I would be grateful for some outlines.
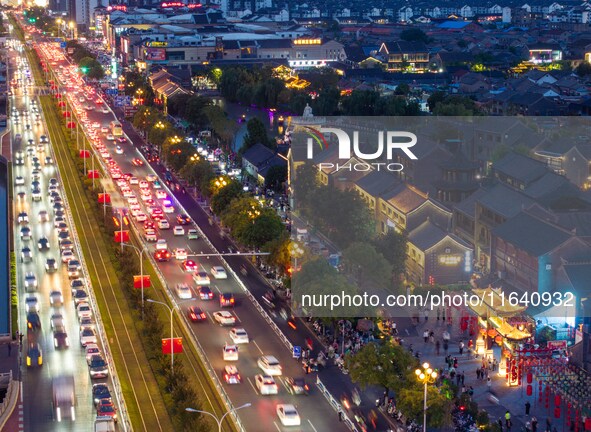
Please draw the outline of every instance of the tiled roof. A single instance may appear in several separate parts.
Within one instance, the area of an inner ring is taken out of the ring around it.
[[[551,251],[569,239],[572,235],[568,232],[551,224],[534,217],[525,212],[519,214],[493,229],[493,235],[503,239],[507,242],[535,257],[541,256]]]
[[[441,241],[441,240],[447,236],[447,233],[429,220],[427,220],[410,232],[408,234],[408,241],[417,247],[420,251],[425,251]]]
[[[242,158],[258,168],[265,162],[272,158],[276,154],[270,149],[262,144],[258,143],[253,146],[244,152]]]
[[[356,185],[371,196],[378,197],[390,189],[393,188],[401,182],[392,175],[384,171],[374,171],[357,181]]]
[[[392,190],[385,193],[382,198],[404,214],[406,214],[418,207],[427,200],[427,196],[416,189],[405,183],[402,183]]]
[[[528,184],[548,173],[548,170],[546,166],[543,162],[532,159],[517,153],[512,153],[507,154],[507,155],[493,164],[492,168],[496,172],[502,173],[510,177],[524,182]]]
[[[476,200],[479,204],[507,218],[515,217],[522,209],[530,206],[535,203],[533,200],[511,188],[503,184],[498,183]]]

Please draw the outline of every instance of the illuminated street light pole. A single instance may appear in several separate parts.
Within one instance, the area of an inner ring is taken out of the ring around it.
[[[428,384],[433,384],[437,378],[438,375],[437,372],[430,367],[429,363],[426,362],[422,364],[422,369],[416,369],[415,372],[418,381],[424,384],[424,394],[423,417],[423,432],[427,432],[427,389]]]
[[[253,404],[247,403],[240,406],[232,409],[224,414],[219,418],[214,414],[210,412],[202,410],[198,410],[193,408],[186,408],[185,410],[188,412],[206,414],[213,418],[216,422],[218,426],[218,432],[222,432],[222,423],[226,416],[241,409],[249,407]]]

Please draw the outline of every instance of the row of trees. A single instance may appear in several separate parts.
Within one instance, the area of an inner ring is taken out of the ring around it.
[[[74,40],[69,40],[66,45],[66,48],[71,57],[78,65],[81,72],[85,74],[88,78],[95,79],[102,79],[105,74],[104,69],[94,54],[81,44]]]

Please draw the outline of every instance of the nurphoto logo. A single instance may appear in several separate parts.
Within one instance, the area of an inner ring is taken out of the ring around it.
[[[350,162],[343,164],[322,162],[317,165],[320,170],[327,169],[358,171],[368,171],[372,169],[378,170],[383,169],[390,171],[402,171],[404,167],[400,163],[392,162],[394,150],[401,150],[409,159],[416,160],[416,155],[409,149],[417,143],[417,137],[413,132],[399,131],[378,131],[377,136],[377,148],[372,153],[365,153],[360,149],[359,132],[354,130],[352,140],[347,132],[339,128],[321,128],[317,129],[306,126],[306,131],[309,136],[307,140],[307,159],[313,159],[314,153],[314,147],[318,147],[321,152],[329,147],[329,142],[325,135],[332,133],[338,138],[338,158],[349,161],[354,157],[363,161],[363,162]],[[365,162],[368,161],[385,160],[384,162]]]

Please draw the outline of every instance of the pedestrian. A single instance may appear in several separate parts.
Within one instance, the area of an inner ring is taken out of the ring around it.
[[[11,357],[12,343],[12,342],[11,340],[8,344],[8,356]]]
[[[499,418],[497,422],[497,423],[499,426],[500,432],[504,431],[503,430],[503,422],[501,418]]]
[[[481,378],[481,371],[478,367],[476,370],[477,380],[480,380]]]
[[[338,417],[340,422],[343,422],[344,420],[344,414],[340,409],[338,412]]]
[[[448,342],[444,340],[443,345],[444,350],[445,354],[447,354],[449,346],[448,347]]]
[[[423,333],[424,343],[427,343],[428,342],[429,334],[429,330],[425,330]]]
[[[427,307],[424,311],[424,321],[426,322],[428,321],[428,317],[429,311]]]
[[[529,401],[528,400],[525,404],[525,415],[529,415],[530,413],[531,405]]]
[[[533,432],[537,432],[537,428],[538,422],[536,417],[532,417],[531,421],[532,431]]]
[[[456,376],[456,384],[459,388],[461,379],[461,374],[458,373]]]
[[[19,333],[20,347],[22,347],[23,343],[23,339],[24,335],[23,333]]]
[[[436,349],[436,355],[439,356],[440,354],[440,342],[441,341],[437,340],[435,345]]]
[[[529,422],[527,422],[525,426],[525,431],[527,432],[531,432],[531,423]]]
[[[464,347],[464,342],[462,341],[460,341],[459,346],[459,354],[462,355],[463,355]]]
[[[546,432],[551,432],[551,428],[552,424],[550,418],[547,418],[546,421]]]
[[[437,321],[440,321],[441,309],[439,306],[437,309]]]
[[[461,376],[461,384],[463,385],[465,381],[465,375],[464,371],[462,371]]]
[[[490,377],[487,378],[487,384],[488,390],[490,393],[492,385],[492,381]]]
[[[509,411],[510,410],[506,410],[505,417],[505,423],[508,430],[510,429],[511,421],[511,415]]]

